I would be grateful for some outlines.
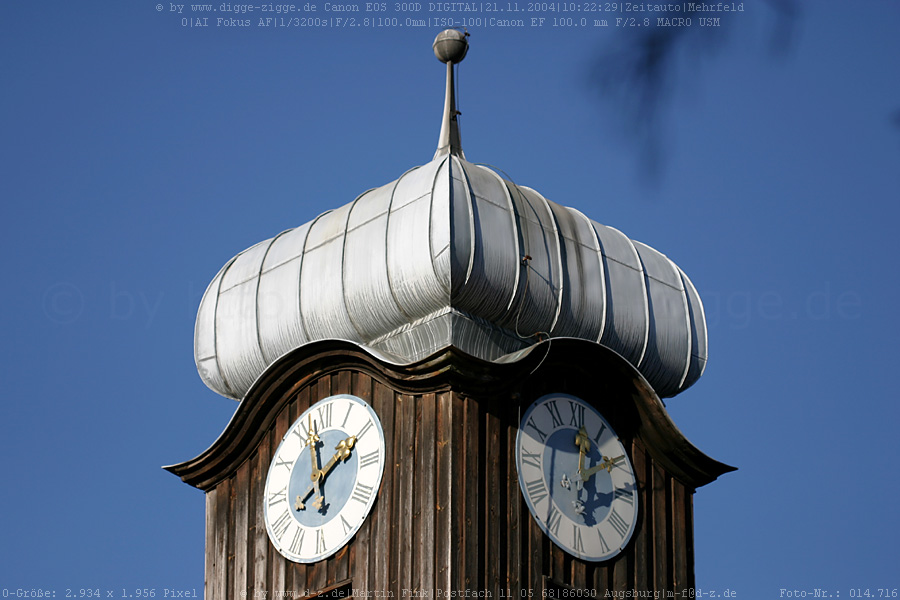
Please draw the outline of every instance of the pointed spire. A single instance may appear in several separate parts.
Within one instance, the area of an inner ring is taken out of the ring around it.
[[[468,50],[467,38],[469,34],[455,29],[447,29],[438,34],[433,44],[433,49],[436,57],[447,65],[446,89],[442,125],[437,149],[434,158],[447,154],[452,154],[464,159],[465,157],[462,150],[457,117],[460,113],[456,110],[453,65],[462,62]]]

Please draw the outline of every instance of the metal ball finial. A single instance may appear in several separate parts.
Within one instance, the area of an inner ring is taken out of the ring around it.
[[[434,54],[441,62],[457,64],[463,60],[468,50],[468,43],[466,37],[469,35],[456,29],[446,29],[438,34],[435,39],[433,45]]]

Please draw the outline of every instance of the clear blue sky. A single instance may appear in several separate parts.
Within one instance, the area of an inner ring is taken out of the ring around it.
[[[157,12],[155,0],[24,1],[3,3],[0,42],[0,241],[4,254],[0,426],[0,588],[74,589],[194,588],[203,593],[204,496],[159,467],[194,457],[215,440],[237,405],[204,388],[192,361],[193,322],[202,291],[232,255],[429,161],[437,143],[444,73],[429,47],[439,28],[260,29],[256,13],[249,28],[185,28],[167,0]],[[656,120],[661,168],[651,184],[639,145],[628,139],[623,105],[601,97],[591,83],[592,64],[601,53],[627,48],[637,29],[471,28],[471,49],[459,75],[463,146],[470,161],[494,164],[514,179],[664,252],[689,274],[705,302],[710,329],[710,363],[700,383],[667,404],[678,426],[703,452],[740,468],[695,494],[697,584],[703,589],[730,590],[753,600],[778,598],[780,589],[825,589],[850,599],[851,589],[899,588],[900,402],[894,377],[897,373],[900,152],[900,4],[886,0],[801,2],[787,53],[771,53],[774,14],[768,2],[747,0],[744,12],[728,16],[721,31],[697,32],[673,63],[668,98]],[[715,52],[702,39],[718,34]]]

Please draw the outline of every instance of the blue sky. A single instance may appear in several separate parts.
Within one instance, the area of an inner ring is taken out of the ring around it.
[[[0,492],[0,588],[75,589],[203,589],[204,498],[159,467],[194,457],[217,438],[237,405],[204,387],[192,362],[193,321],[205,286],[232,255],[429,161],[437,144],[444,72],[429,48],[439,28],[300,29],[185,27],[167,0],[159,12],[153,0],[56,2],[6,3],[0,40],[0,228],[5,267],[1,310],[4,396],[0,411],[0,459],[6,483]],[[774,13],[769,2],[749,1],[717,31],[691,31],[693,41],[674,56],[667,92],[654,124],[661,165],[653,176],[627,122],[628,106],[601,94],[591,80],[597,56],[631,47],[638,29],[471,27],[470,53],[459,69],[462,140],[468,159],[498,166],[513,179],[665,253],[689,274],[704,300],[710,329],[710,363],[702,380],[667,405],[678,426],[702,451],[741,469],[696,492],[695,501],[697,586],[761,600],[779,597],[780,589],[824,589],[849,599],[852,590],[900,589],[898,440],[897,343],[900,170],[900,4],[884,0],[850,2],[801,2],[787,51],[772,53]]]

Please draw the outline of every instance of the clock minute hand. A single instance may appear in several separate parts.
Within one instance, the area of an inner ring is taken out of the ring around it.
[[[318,442],[322,440],[318,435],[310,416],[309,417],[309,436],[307,442],[310,448],[310,454],[312,466],[310,477],[313,483],[310,489],[315,489],[317,497],[312,504],[321,510],[324,504],[324,497],[321,491],[320,482],[322,478],[322,472],[319,468],[320,461],[318,451]],[[298,502],[298,506],[302,506],[302,499]],[[307,494],[302,497],[305,498]]]

